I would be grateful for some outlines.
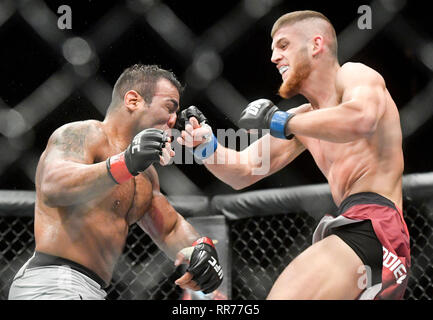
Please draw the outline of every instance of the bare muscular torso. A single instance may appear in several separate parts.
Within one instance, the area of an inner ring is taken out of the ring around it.
[[[101,197],[85,203],[62,207],[49,207],[42,201],[41,192],[41,177],[44,173],[45,167],[51,165],[46,159],[51,147],[50,143],[41,158],[38,166],[36,178],[35,230],[36,250],[68,259],[81,264],[95,272],[108,284],[111,278],[115,264],[123,250],[130,225],[138,221],[150,207],[152,199],[152,184],[146,174],[141,174],[121,185],[117,185]],[[124,151],[110,143],[99,121],[86,121],[84,126],[89,126],[88,130],[95,151],[93,163],[104,162],[108,157]]]
[[[361,192],[375,192],[393,201],[397,207],[402,208],[402,176],[404,165],[402,146],[402,137],[398,110],[388,91],[386,91],[386,104],[384,113],[378,124],[377,128],[372,136],[345,143],[335,143],[304,136],[297,137],[311,153],[317,165],[328,180],[333,198],[337,206],[349,195]],[[328,105],[337,105],[341,103],[341,96],[335,95]]]

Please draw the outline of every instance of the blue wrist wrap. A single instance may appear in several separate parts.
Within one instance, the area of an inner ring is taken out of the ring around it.
[[[218,142],[214,134],[212,134],[211,140],[205,143],[200,145],[194,149],[194,156],[198,159],[203,160],[209,157],[214,153],[217,148],[218,144]]]
[[[289,113],[282,111],[276,111],[272,117],[270,125],[270,134],[275,137],[282,139],[286,139],[287,138],[285,134],[285,126],[289,117]]]

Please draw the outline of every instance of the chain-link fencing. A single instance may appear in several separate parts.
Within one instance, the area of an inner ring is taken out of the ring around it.
[[[315,220],[305,212],[291,212],[291,213],[262,217],[255,217],[233,221],[230,225],[233,264],[240,267],[233,269],[232,298],[242,300],[265,299],[274,282],[290,261],[294,258],[311,244],[311,236],[317,224]],[[412,267],[410,272],[408,286],[404,298],[409,300],[432,299],[433,295],[433,206],[421,201],[414,201],[405,197],[404,215],[411,238],[411,251]]]
[[[327,185],[313,185],[300,187],[257,191],[233,195],[216,196],[208,203],[204,200],[193,217],[188,218],[193,225],[199,226],[198,221],[207,227],[206,234],[216,232],[213,236],[219,240],[219,251],[225,264],[225,297],[234,300],[250,300],[265,299],[272,285],[282,271],[296,256],[310,245],[313,232],[321,216],[334,208]],[[184,266],[176,268],[165,255],[137,225],[133,225],[130,230],[123,253],[117,264],[109,287],[107,299],[123,299],[170,300],[183,299],[185,291],[174,285],[174,281],[185,271]],[[428,174],[405,176],[404,181],[404,208],[403,212],[411,238],[411,255],[412,263],[405,299],[433,299],[433,200],[433,173]],[[9,287],[14,275],[34,251],[32,207],[33,203],[31,193],[27,193],[26,199],[20,201],[23,193],[16,193],[16,200],[11,192],[1,192],[0,198],[0,299],[6,299]],[[172,203],[181,211],[185,211],[188,203],[194,207],[201,201],[196,197],[181,197],[182,204]],[[201,213],[206,215],[210,211],[215,215],[198,217]],[[215,230],[224,225],[228,229]]]

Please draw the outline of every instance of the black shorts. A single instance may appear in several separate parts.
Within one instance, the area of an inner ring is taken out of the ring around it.
[[[382,266],[383,254],[382,245],[379,241],[374,231],[372,224],[370,220],[365,220],[363,221],[349,224],[333,228],[330,230],[330,234],[335,234],[354,250],[365,266],[369,267],[371,271],[371,286],[382,282]]]
[[[411,262],[410,255],[410,242],[409,233],[401,210],[393,202],[379,194],[371,192],[364,192],[351,195],[342,201],[335,215],[326,215],[322,218],[313,234],[313,244],[334,233],[353,249],[366,267],[367,273],[367,286],[358,299],[402,299],[406,291]]]

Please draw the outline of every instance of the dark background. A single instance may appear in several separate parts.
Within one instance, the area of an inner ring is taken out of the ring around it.
[[[433,28],[427,3],[418,1],[210,1],[0,1],[0,189],[34,190],[34,176],[37,162],[52,132],[63,124],[74,121],[92,119],[102,120],[110,99],[111,87],[124,69],[133,63],[157,64],[174,72],[186,87],[185,93],[181,100],[181,106],[197,105],[205,112],[213,128],[237,128],[235,120],[247,103],[261,97],[270,99],[285,109],[304,102],[301,96],[284,102],[276,93],[282,79],[270,59],[270,30],[275,20],[285,12],[307,9],[320,11],[331,20],[339,37],[340,47],[346,55],[339,62],[353,61],[365,63],[382,74],[400,111],[404,138],[405,174],[427,172],[433,170],[433,154],[430,141],[433,131]],[[202,166],[196,164],[159,168],[162,190],[168,194],[200,193],[209,195],[238,192],[219,181]],[[305,152],[280,172],[252,186],[248,190],[321,183],[326,181],[309,154]],[[83,66],[72,66],[64,56],[64,41],[77,36],[87,39],[93,53],[92,59]],[[372,30],[357,29],[358,7],[365,3],[372,8]],[[57,29],[58,7],[63,4],[70,5],[72,12],[72,30]],[[201,60],[212,70],[208,79],[201,78],[194,68]],[[211,57],[205,55],[199,56],[204,52],[212,52]]]

